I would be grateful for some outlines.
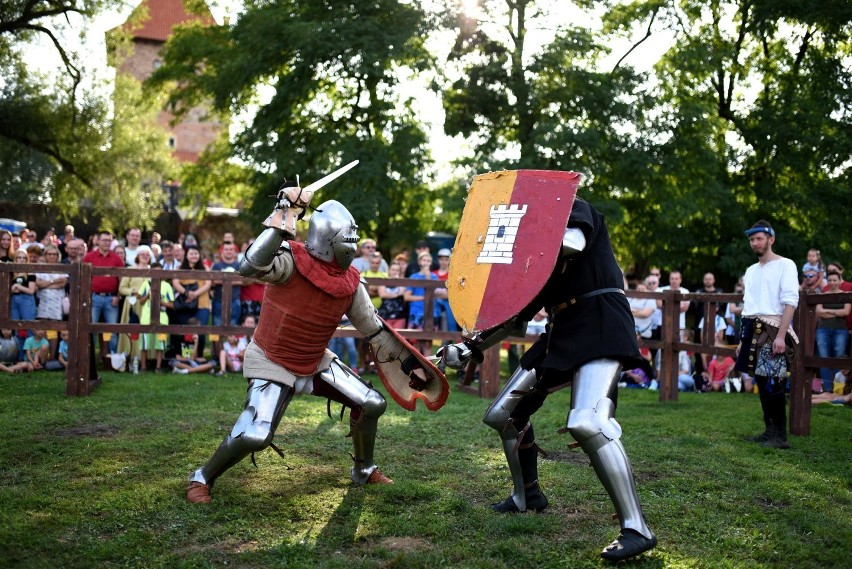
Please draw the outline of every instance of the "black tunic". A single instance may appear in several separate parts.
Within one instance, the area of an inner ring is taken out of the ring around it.
[[[623,294],[610,292],[579,300],[573,305],[563,309],[552,315],[549,331],[527,351],[520,364],[526,369],[537,367],[565,370],[570,370],[595,359],[606,358],[618,360],[628,369],[638,367],[641,358],[636,339],[635,324],[627,298]],[[568,256],[560,256],[553,272],[538,295],[519,315],[522,320],[528,321],[543,307],[548,309],[593,291],[606,288],[623,289],[623,274],[614,256],[604,217],[587,202],[576,199],[567,226],[579,228],[586,237],[586,246],[582,252]]]

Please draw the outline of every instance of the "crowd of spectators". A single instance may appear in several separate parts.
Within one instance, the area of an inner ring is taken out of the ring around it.
[[[752,378],[735,371],[730,357],[680,351],[678,355],[678,387],[680,391],[700,391],[751,392],[753,388]],[[825,303],[815,305],[816,323],[815,353],[821,357],[840,357],[849,356],[850,335],[852,331],[852,303]],[[852,283],[843,280],[843,266],[837,262],[824,263],[818,250],[810,249],[800,275],[801,290],[809,295],[852,291]],[[716,346],[734,347],[738,344],[743,302],[717,302],[711,312],[713,319],[712,335]],[[662,324],[662,301],[631,297],[630,303],[635,322],[637,339],[660,339]],[[678,305],[681,342],[690,343],[701,336],[705,323],[705,302],[683,300]],[[685,294],[691,291],[683,285],[681,271],[675,270],[669,271],[667,286],[660,286],[662,275],[660,268],[652,267],[644,278],[625,278],[625,288],[645,292],[676,290]],[[627,386],[654,388],[660,369],[660,353],[655,350],[643,350],[653,364],[624,372],[622,383]],[[812,383],[813,393],[848,393],[851,387],[845,383],[849,370],[822,368]],[[715,275],[708,271],[703,277],[701,286],[692,291],[696,293],[719,294],[725,292],[716,285]],[[743,282],[741,277],[732,291],[737,294],[744,294]]]
[[[223,325],[222,285],[214,285],[202,274],[209,271],[238,272],[240,261],[251,241],[238,244],[232,232],[225,232],[214,251],[204,252],[194,234],[186,234],[171,242],[154,231],[145,240],[139,228],[129,228],[122,237],[103,231],[82,239],[69,224],[60,236],[50,229],[41,238],[30,228],[18,234],[0,228],[0,262],[16,262],[27,267],[11,275],[10,317],[14,320],[61,320],[67,318],[69,285],[67,274],[39,272],[38,264],[86,262],[97,266],[199,271],[198,278],[163,279],[160,284],[160,324]],[[245,336],[229,336],[208,346],[208,335],[104,334],[99,343],[102,355],[118,355],[117,368],[162,371],[168,369],[178,373],[240,372],[242,352],[260,315],[265,284],[247,278],[232,288],[229,325],[247,327]],[[377,311],[393,328],[422,330],[425,322],[425,288],[376,283],[375,279],[447,280],[452,251],[441,247],[434,259],[428,241],[417,241],[412,256],[407,249],[392,255],[383,253],[375,239],[362,239],[353,266],[372,283],[367,287]],[[150,279],[144,276],[119,278],[96,276],[92,280],[92,321],[111,323],[150,323]],[[4,330],[0,339],[0,371],[20,372],[47,367],[62,369],[67,358],[67,333]],[[750,378],[740,376],[725,358],[681,351],[678,358],[678,386],[683,391],[751,391]],[[817,304],[816,352],[822,357],[848,356],[852,314],[849,302]],[[802,266],[801,289],[808,294],[852,291],[852,283],[845,281],[841,263],[824,262],[818,250],[810,249]],[[661,339],[662,302],[647,298],[630,298],[638,340]],[[718,345],[737,345],[742,303],[718,303],[714,305],[713,337]],[[664,285],[662,270],[653,266],[644,277],[625,278],[625,287],[644,292],[675,290],[688,294],[680,270],[668,271]],[[370,370],[371,363],[365,342],[343,337],[334,339],[329,347],[352,368],[362,373]],[[683,300],[678,307],[682,342],[701,337],[705,313],[704,302]],[[661,354],[655,349],[643,349],[647,365],[624,372],[623,383],[633,386],[656,388]],[[433,320],[436,331],[459,331],[444,287],[438,287],[433,294]],[[828,392],[842,387],[848,371],[822,368],[813,388]],[[722,293],[714,274],[708,271],[693,292]],[[529,333],[542,333],[548,317],[544,311],[530,324]],[[743,294],[743,286],[740,278],[732,292]],[[431,342],[420,342],[423,353],[431,351]]]
[[[68,274],[40,272],[38,264],[69,264],[83,261],[98,267],[235,272],[239,270],[239,258],[250,243],[236,244],[232,233],[225,233],[217,250],[208,255],[202,252],[197,239],[192,234],[182,235],[175,241],[164,240],[154,231],[144,243],[141,228],[130,228],[122,238],[106,231],[97,232],[86,239],[78,237],[73,226],[68,225],[60,237],[51,229],[39,239],[36,231],[28,229],[18,234],[0,228],[0,262],[13,262],[27,265],[26,269],[13,272],[10,290],[10,319],[15,320],[66,320],[70,308]],[[207,336],[202,334],[188,337],[157,334],[103,334],[99,336],[100,353],[111,367],[144,372],[150,365],[158,372],[168,369],[180,373],[201,367],[206,371],[214,370],[213,362],[224,361],[223,370],[233,372],[240,368],[235,358],[240,358],[238,346],[246,342],[259,317],[264,284],[244,278],[243,286],[233,286],[229,323],[236,326],[242,323],[248,328],[245,335],[215,343],[205,359]],[[112,277],[96,275],[92,278],[92,322],[150,324],[151,279],[141,272],[139,276]],[[211,287],[211,281],[200,276],[195,279],[161,279],[159,323],[214,325],[222,324],[222,286]],[[0,356],[0,370],[13,373],[38,369],[64,369],[67,362],[67,332],[28,330],[4,330]],[[195,364],[183,362],[187,342],[194,345],[189,357]]]
[[[241,259],[251,242],[237,243],[232,232],[225,232],[215,250],[203,251],[196,236],[188,233],[171,242],[154,231],[146,237],[140,228],[130,228],[121,236],[103,230],[84,239],[76,235],[74,226],[66,226],[62,236],[49,229],[40,239],[36,231],[28,229],[17,235],[0,229],[0,261],[26,264],[86,262],[98,267],[200,271],[197,278],[162,279],[160,283],[160,324],[203,325],[221,326],[223,322],[223,285],[215,285],[202,274],[211,271],[238,272]],[[97,338],[101,357],[113,367],[129,371],[170,370],[176,373],[240,372],[240,359],[251,330],[245,336],[217,339],[208,346],[208,335],[102,334]],[[92,278],[92,322],[144,324],[151,323],[150,304],[151,282],[144,272],[137,276],[112,277],[97,275]],[[13,273],[9,314],[12,320],[67,319],[69,287],[67,274],[39,272],[35,267]],[[374,239],[363,239],[353,264],[365,278],[414,278],[446,281],[451,250],[439,249],[436,261],[432,260],[427,241],[418,241],[414,248],[420,260],[411,263],[408,251],[401,251],[392,257],[381,254]],[[377,312],[394,328],[423,329],[424,292],[422,288],[372,284],[368,289]],[[22,330],[17,333],[5,331],[16,347],[16,354],[4,353],[0,359],[0,371],[23,371],[42,368],[47,361],[57,365],[61,360],[59,334],[53,331]],[[232,288],[229,325],[253,328],[260,317],[265,284],[252,279],[244,279]],[[352,338],[335,338],[330,347],[355,370],[370,369],[370,356],[365,344]],[[435,290],[434,315],[436,330],[459,330],[448,303],[445,287]],[[30,349],[35,341],[40,348],[43,338],[48,345],[43,354]],[[61,348],[67,356],[67,342]]]

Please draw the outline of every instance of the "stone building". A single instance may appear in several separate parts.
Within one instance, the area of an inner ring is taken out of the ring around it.
[[[148,78],[162,62],[162,49],[176,25],[194,21],[199,21],[207,25],[216,25],[215,20],[206,5],[202,14],[191,13],[186,9],[183,0],[142,0],[125,23],[116,28],[131,33],[133,48],[121,59],[117,72],[131,74],[141,82]],[[169,143],[176,158],[182,162],[195,163],[206,147],[214,141],[223,126],[216,118],[208,115],[204,107],[194,107],[178,124],[170,125],[175,116],[166,110],[161,111],[158,119],[160,124],[170,132]],[[147,16],[137,23],[130,24],[142,12],[147,10]]]

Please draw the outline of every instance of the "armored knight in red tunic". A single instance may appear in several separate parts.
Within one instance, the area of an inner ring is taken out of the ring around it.
[[[310,394],[325,397],[349,407],[355,463],[350,474],[356,484],[389,484],[393,482],[379,470],[373,458],[378,419],[385,412],[386,400],[326,348],[344,313],[367,338],[375,354],[379,375],[396,401],[411,411],[419,398],[433,411],[443,406],[449,391],[444,375],[379,318],[357,270],[351,266],[358,240],[356,223],[343,204],[332,200],[319,205],[311,216],[306,244],[293,241],[297,221],[304,213],[314,192],[297,187],[284,187],[279,193],[276,208],[263,225],[267,226],[247,252],[240,269],[241,274],[267,282],[260,322],[245,354],[244,375],[249,383],[245,407],[232,429],[207,463],[191,475],[187,498],[190,502],[210,502],[210,488],[218,477],[249,454],[268,447],[287,406],[294,394]]]

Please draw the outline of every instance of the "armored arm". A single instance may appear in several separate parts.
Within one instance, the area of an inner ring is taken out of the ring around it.
[[[449,388],[445,376],[410,344],[377,315],[362,278],[362,283],[356,292],[347,315],[355,328],[365,336],[374,354],[374,360],[380,378],[394,400],[407,410],[415,410],[416,400],[421,399],[429,410],[437,410],[445,403],[449,392]]]
[[[240,274],[245,277],[250,277],[259,278],[263,275],[269,273],[273,267],[273,261],[277,252],[286,239],[286,235],[283,230],[273,227],[267,227],[255,240],[246,252],[244,257],[240,264]]]
[[[240,275],[247,277],[263,278],[273,272],[284,272],[289,274],[290,267],[277,267],[275,261],[277,253],[285,241],[294,238],[296,234],[296,222],[303,217],[306,209],[313,195],[313,191],[303,189],[297,186],[283,187],[279,190],[275,207],[272,212],[263,223],[266,228],[257,238],[246,253],[240,265]]]
[[[463,369],[471,359],[478,364],[483,361],[483,351],[499,343],[504,339],[510,336],[525,336],[528,322],[516,317],[500,326],[488,330],[472,338],[459,343],[449,345],[440,349],[437,355],[446,366],[455,369]]]
[[[313,190],[304,189],[297,186],[287,186],[280,189],[277,196],[277,202],[273,211],[263,223],[265,227],[280,229],[284,234],[286,239],[294,239],[296,235],[296,222],[303,217],[313,195]]]
[[[347,315],[355,328],[366,336],[368,341],[376,352],[383,347],[392,337],[386,329],[386,325],[378,315],[371,301],[366,286],[366,282],[362,277],[361,282],[354,296],[352,305]],[[413,355],[399,351],[391,357],[384,360],[389,363],[396,360],[404,373],[410,377],[409,386],[413,389],[420,391],[425,388],[427,381],[421,367]]]

